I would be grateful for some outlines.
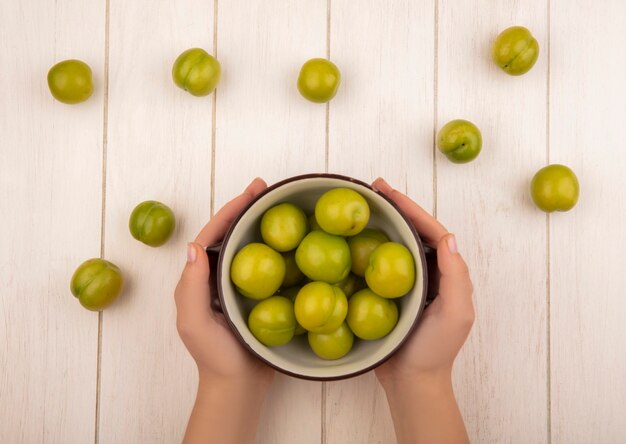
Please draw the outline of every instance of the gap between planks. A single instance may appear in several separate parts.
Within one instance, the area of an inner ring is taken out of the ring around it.
[[[326,103],[325,124],[325,172],[328,173],[329,171],[329,136],[330,114],[330,101]],[[330,39],[331,7],[331,0],[327,0],[326,27],[326,57],[329,61],[330,59],[331,52]]]
[[[432,214],[434,218],[437,218],[437,167],[436,156],[437,152],[436,143],[436,138],[438,122],[438,75],[439,27],[439,0],[434,0],[434,49],[433,53],[434,57],[433,70],[433,128],[432,151],[432,164],[433,186],[432,191],[433,195]]]
[[[102,129],[103,133],[102,158],[102,177],[101,200],[101,221],[100,244],[100,257],[104,259],[105,253],[105,231],[106,209],[106,181],[107,175],[108,117],[108,99],[109,77],[109,34],[110,12],[110,0],[105,0],[105,34],[104,57],[103,94],[103,125]],[[97,350],[96,369],[96,394],[95,398],[94,439],[95,444],[99,444],[100,404],[101,372],[102,342],[103,318],[103,312],[99,310],[98,315]]]
[[[216,119],[217,97],[217,90],[215,90],[212,97],[212,117],[211,140],[211,163],[210,186],[210,217],[213,217],[215,210],[215,169],[216,147]],[[217,60],[218,42],[217,32],[218,26],[218,0],[214,0],[213,17],[213,55]]]
[[[551,366],[551,278],[550,256],[551,250],[550,232],[551,222],[550,213],[546,213],[546,309],[546,405],[546,422],[547,443],[550,444],[552,436],[551,429],[552,421]],[[551,122],[550,115],[551,73],[550,69],[551,63],[551,0],[547,0],[547,37],[546,49],[547,55],[546,82],[546,165],[550,164],[550,130]]]

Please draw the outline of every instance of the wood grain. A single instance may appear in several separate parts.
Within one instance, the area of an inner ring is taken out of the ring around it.
[[[57,442],[90,442],[94,437],[97,355],[98,315],[83,309],[68,289],[73,270],[83,261],[100,255],[101,183],[104,28],[104,5],[90,6],[79,0],[0,2],[0,96],[0,212],[2,216],[0,235],[0,443]],[[96,89],[88,102],[71,106],[55,101],[49,91],[46,78],[49,68],[59,61],[72,58],[82,59],[92,67]]]
[[[624,336],[626,244],[625,153],[620,129],[626,114],[626,59],[622,46],[626,9],[621,1],[530,0],[526,2],[381,0],[347,1],[227,0],[215,1],[109,0],[109,93],[105,95],[106,0],[0,1],[0,214],[4,215],[0,232],[0,443],[63,442],[180,442],[191,409],[197,382],[195,366],[176,334],[173,291],[185,259],[185,245],[214,212],[258,175],[271,182],[300,173],[329,170],[369,181],[381,175],[436,215],[454,233],[473,273],[478,322],[455,368],[455,387],[473,442],[620,443],[626,434],[626,340]],[[395,440],[385,396],[372,373],[352,380],[322,384],[278,376],[263,409],[258,443],[391,443]],[[82,308],[68,291],[69,279],[82,260],[102,255],[122,267],[129,284],[120,300],[102,314],[100,380],[98,376],[98,315]],[[568,164],[581,180],[581,199],[574,211],[547,216],[533,206],[527,189],[533,173],[548,162]],[[224,72],[216,97],[196,98],[176,88],[171,81],[171,64],[180,52],[196,45],[218,55]],[[515,24],[528,26],[540,42],[541,52],[537,65],[523,77],[508,77],[490,62],[489,49],[498,31]],[[171,242],[154,250],[131,238],[126,224],[134,205],[149,198],[171,205],[179,222]],[[454,117],[472,120],[483,130],[483,153],[471,165],[453,165],[433,149],[433,131]],[[54,101],[47,88],[46,73],[53,64],[68,57],[85,60],[93,69],[95,92],[86,103],[70,106]],[[302,100],[294,85],[302,62],[328,52],[343,74],[341,89],[328,108]]]
[[[300,173],[323,171],[325,147],[325,106],[309,103],[300,96],[296,88],[296,81],[301,64],[310,58],[324,56],[326,49],[326,1],[292,2],[281,0],[232,0],[219,3],[218,20],[218,55],[223,67],[223,78],[217,94],[215,172],[215,206],[216,210],[243,190],[254,177],[261,176],[269,183]],[[319,443],[321,431],[321,387],[319,383],[301,381],[278,374],[263,410],[258,437],[259,443]]]
[[[547,3],[542,1],[496,3],[487,0],[471,2],[459,1],[439,2],[438,128],[454,118],[463,118],[474,122],[481,129],[484,149],[474,162],[464,165],[453,164],[437,153],[437,216],[457,237],[459,248],[470,267],[475,288],[476,322],[469,340],[463,349],[455,369],[455,388],[472,442],[546,442],[548,418],[547,404],[546,257],[545,215],[534,208],[528,192],[529,178],[546,160],[547,26]],[[506,75],[490,59],[491,44],[499,32],[512,25],[527,26],[542,45],[539,59],[531,71],[520,77]]]
[[[409,1],[377,1],[355,2],[344,0],[332,0],[331,5],[331,58],[341,70],[343,79],[339,92],[330,105],[329,150],[329,171],[346,174],[368,182],[382,175],[395,187],[406,192],[430,211],[433,200],[433,183],[432,142],[434,91],[433,87],[434,65],[434,4]],[[387,443],[396,441],[385,395],[372,372],[350,380],[328,383],[325,410],[325,443]]]
[[[578,176],[581,189],[580,203],[569,213],[553,213],[550,218],[550,283],[552,426],[552,443],[622,443],[626,434],[626,337],[623,332],[626,321],[626,273],[626,232],[622,223],[626,220],[626,194],[624,190],[624,171],[626,163],[622,129],[626,112],[626,52],[616,49],[616,42],[624,42],[625,4],[620,1],[602,2],[602,14],[592,13],[594,2],[579,0],[574,8],[569,2],[558,0],[551,2],[550,162],[568,165]]]
[[[125,270],[128,277],[128,285],[123,297],[103,314],[101,386],[99,442],[177,442],[181,440],[193,402],[197,381],[195,365],[176,333],[173,293],[185,260],[186,242],[193,239],[210,214],[211,124],[211,97],[197,98],[176,87],[171,80],[171,67],[177,56],[189,47],[202,47],[211,52],[213,37],[213,4],[206,1],[188,1],[184,7],[174,2],[148,0],[129,2],[111,0],[110,9],[109,75],[105,253]],[[177,226],[171,241],[155,250],[134,240],[128,231],[128,218],[135,205],[150,198],[170,205],[177,217]]]

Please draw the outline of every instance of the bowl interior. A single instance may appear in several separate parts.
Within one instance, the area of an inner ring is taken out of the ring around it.
[[[315,379],[334,379],[348,376],[372,367],[388,356],[405,339],[421,310],[424,284],[423,257],[414,234],[401,214],[384,198],[362,184],[339,178],[323,177],[308,177],[284,183],[261,197],[243,214],[233,228],[222,251],[221,268],[222,308],[244,342],[259,356],[284,372],[301,377]],[[255,302],[238,294],[230,279],[230,265],[235,254],[248,243],[262,241],[260,234],[260,219],[266,210],[279,203],[290,202],[299,206],[308,215],[313,214],[316,201],[324,192],[337,187],[352,188],[362,194],[368,202],[371,212],[369,227],[382,229],[392,240],[404,244],[412,253],[416,263],[416,284],[409,294],[396,300],[399,308],[399,321],[394,330],[384,338],[374,341],[355,340],[354,348],[345,356],[337,360],[327,361],[317,358],[308,345],[306,335],[297,336],[289,343],[283,346],[270,348],[262,344],[252,335],[247,326],[247,318]]]

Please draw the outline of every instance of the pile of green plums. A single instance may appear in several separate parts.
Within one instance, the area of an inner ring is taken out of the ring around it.
[[[259,301],[248,314],[248,326],[253,335],[266,346],[279,346],[290,342],[295,336],[307,334],[308,343],[315,354],[321,358],[331,360],[341,358],[349,352],[353,345],[355,336],[363,340],[376,340],[388,335],[396,326],[399,314],[395,299],[406,295],[414,286],[416,272],[414,258],[404,245],[391,241],[382,230],[368,228],[370,209],[365,197],[350,188],[334,188],[324,193],[316,202],[314,214],[308,217],[302,209],[290,202],[280,203],[268,209],[260,219],[260,234],[263,242],[248,243],[236,253],[230,266],[230,278],[242,296]]]

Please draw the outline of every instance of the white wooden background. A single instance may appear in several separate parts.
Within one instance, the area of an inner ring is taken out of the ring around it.
[[[474,277],[477,323],[455,369],[455,388],[474,443],[623,443],[626,436],[626,155],[623,132],[626,115],[626,5],[622,0],[430,1],[406,0],[2,0],[0,12],[0,443],[109,443],[180,442],[197,385],[194,366],[176,334],[172,293],[185,257],[185,245],[218,208],[257,175],[271,182],[299,173],[327,171],[348,174],[369,182],[381,175],[437,215],[457,237]],[[323,384],[278,377],[264,407],[258,443],[393,443],[394,435],[384,395],[371,373],[351,380]],[[120,301],[100,315],[84,310],[71,295],[67,284],[76,265],[101,255],[122,267],[129,283]],[[582,188],[580,203],[571,213],[547,215],[534,208],[527,190],[532,173],[549,162],[567,163],[578,175]],[[224,76],[215,95],[197,99],[173,87],[170,66],[181,50],[201,45],[220,59]],[[521,77],[508,77],[489,61],[490,44],[499,31],[515,23],[529,27],[541,44],[540,58],[532,71]],[[147,199],[163,200],[175,210],[179,224],[171,242],[155,251],[131,239],[126,220],[135,203]],[[88,102],[71,107],[53,100],[46,85],[46,72],[57,60],[80,58],[93,68],[96,92]],[[484,152],[471,165],[452,165],[433,146],[435,129],[452,118],[469,118],[483,130]],[[344,82],[330,106],[311,104],[300,98],[294,84],[302,61],[328,54],[341,70]]]

